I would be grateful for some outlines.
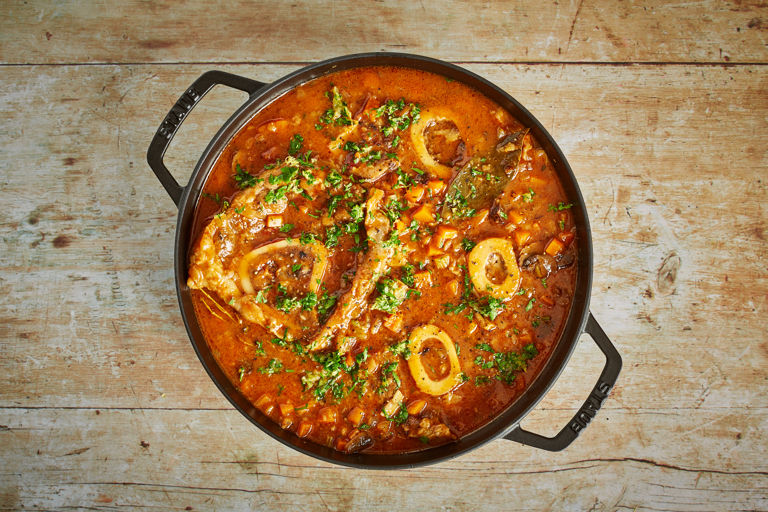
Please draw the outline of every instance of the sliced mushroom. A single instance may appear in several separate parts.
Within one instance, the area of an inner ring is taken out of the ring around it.
[[[556,263],[554,258],[545,253],[538,253],[527,256],[523,262],[521,268],[524,270],[532,272],[535,277],[539,279],[543,279],[549,276],[552,271],[556,269]]]

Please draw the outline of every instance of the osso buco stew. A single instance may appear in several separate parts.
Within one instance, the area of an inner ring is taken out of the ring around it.
[[[451,442],[481,426],[510,404],[535,377],[556,342],[571,304],[577,264],[570,206],[545,152],[520,123],[499,106],[465,85],[424,71],[390,67],[368,67],[334,73],[299,86],[262,110],[237,134],[217,161],[197,208],[188,279],[200,325],[218,363],[243,395],[274,421],[299,436],[344,452],[402,453]]]

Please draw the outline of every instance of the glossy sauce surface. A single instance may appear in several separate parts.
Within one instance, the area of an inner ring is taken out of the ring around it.
[[[268,105],[237,134],[217,162],[196,211],[190,280],[197,317],[217,362],[245,396],[277,423],[307,439],[344,451],[397,452],[419,450],[450,442],[482,426],[512,402],[536,376],[558,339],[570,307],[577,266],[570,204],[546,155],[515,118],[469,87],[438,75],[404,68],[374,67],[339,72],[306,83]],[[482,195],[497,188],[502,191],[487,199]],[[424,336],[418,345],[413,333]]]

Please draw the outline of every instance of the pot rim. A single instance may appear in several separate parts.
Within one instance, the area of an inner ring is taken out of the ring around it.
[[[235,408],[262,431],[277,441],[306,455],[328,462],[350,467],[369,469],[394,469],[411,468],[447,461],[510,433],[550,390],[566,366],[587,323],[592,282],[593,257],[591,233],[586,206],[571,167],[554,139],[537,119],[510,94],[486,79],[457,65],[428,57],[404,53],[382,52],[345,55],[310,64],[284,76],[256,91],[221,127],[201,155],[179,200],[174,252],[174,268],[177,296],[186,330],[197,355],[212,381]],[[215,361],[199,328],[186,283],[188,253],[191,242],[191,225],[201,192],[217,159],[232,139],[254,116],[275,100],[301,84],[327,74],[353,67],[384,66],[407,67],[436,73],[462,82],[475,89],[507,110],[532,132],[549,156],[572,207],[577,228],[578,258],[577,280],[568,315],[554,348],[535,378],[516,399],[483,426],[451,443],[415,452],[386,454],[346,454],[301,438],[282,428],[252,405],[232,384]]]

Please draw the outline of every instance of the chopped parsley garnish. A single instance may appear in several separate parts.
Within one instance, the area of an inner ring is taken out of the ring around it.
[[[469,320],[472,316],[472,311],[476,312],[485,317],[494,320],[505,308],[504,304],[500,299],[490,296],[480,300],[473,297],[472,294],[474,287],[468,274],[465,272],[464,279],[464,289],[459,304],[456,305],[449,303],[444,304],[446,314],[456,314],[469,309],[466,315]]]
[[[308,292],[303,298],[299,300],[299,304],[303,310],[308,311],[315,307],[318,303],[318,299],[316,293],[312,292]]]
[[[398,355],[402,355],[407,360],[411,355],[409,347],[409,339],[405,339],[395,344],[389,346],[388,350],[392,353]]]
[[[378,150],[374,151],[370,150],[372,148],[366,147],[367,151],[363,153],[359,153],[354,159],[354,163],[371,163],[382,159],[382,152]]]
[[[288,296],[284,287],[278,286],[278,296],[276,299],[276,308],[284,312],[288,313],[300,307],[305,311],[309,311],[318,304],[318,299],[316,293],[312,292],[308,292],[305,296],[300,298]]]
[[[461,246],[464,251],[469,252],[475,247],[476,243],[469,239],[465,237],[461,242]]]
[[[398,177],[392,189],[404,188],[408,188],[416,183],[415,182],[414,179],[400,168],[395,171]]]
[[[297,155],[301,151],[303,141],[303,137],[299,134],[295,134],[292,138],[289,143],[288,153],[293,156]]]
[[[360,397],[365,393],[367,382],[365,370],[361,371],[360,366],[368,357],[367,350],[357,355],[351,366],[346,365],[344,358],[340,352],[336,351],[324,354],[311,354],[312,359],[321,366],[317,369],[305,372],[300,379],[305,391],[312,389],[316,400],[326,400],[326,395],[330,392],[334,399],[339,400],[347,396],[350,392],[356,391]],[[349,377],[350,384],[345,383],[344,374]]]
[[[327,175],[325,181],[328,186],[332,187],[336,187],[340,185],[343,179],[343,175],[334,169]]]
[[[520,352],[496,352],[491,349],[492,357],[487,360],[482,356],[478,355],[473,362],[482,369],[496,369],[497,373],[495,378],[510,385],[515,379],[517,372],[525,371],[527,367],[527,362],[538,354],[536,347],[531,343],[523,347]],[[477,376],[475,384],[483,384],[488,381],[482,379],[479,383]]]
[[[344,230],[338,225],[334,225],[326,228],[326,236],[325,247],[331,248],[337,246],[339,242],[339,237],[344,234]]]
[[[236,174],[233,176],[238,185],[240,189],[248,188],[254,186],[257,182],[257,178],[249,173],[243,170],[239,164],[236,164]]]
[[[337,87],[333,86],[332,91],[325,95],[330,98],[332,103],[332,107],[324,112],[320,117],[319,120],[321,124],[316,124],[316,129],[322,129],[322,124],[328,125],[331,124],[338,126],[345,126],[352,125],[351,112],[346,103],[343,99]]]
[[[345,151],[352,152],[358,152],[362,149],[360,147],[357,143],[350,141],[346,141],[343,147],[344,152]]]
[[[404,302],[408,295],[408,288],[403,283],[387,278],[382,278],[376,285],[379,295],[375,300],[372,308],[392,314]]]
[[[393,224],[400,218],[402,213],[406,208],[398,199],[392,198],[384,210],[384,212],[391,224]]]
[[[283,294],[278,296],[276,300],[276,307],[277,309],[287,313],[299,307],[299,299],[295,297],[291,297]]]
[[[405,100],[402,98],[397,101],[387,100],[386,103],[375,110],[376,117],[387,116],[387,125],[381,128],[382,133],[387,137],[393,134],[395,130],[406,130],[412,123],[416,123],[420,118],[420,107],[416,104],[410,103],[406,106]]]
[[[536,299],[533,297],[532,296],[526,305],[525,308],[526,313],[528,311],[530,311],[533,307],[534,303]]]
[[[266,289],[261,289],[263,290],[260,290],[253,296],[251,300],[256,304],[261,303],[265,303],[267,302],[266,293]]]
[[[334,306],[337,300],[337,298],[328,294],[326,291],[320,298],[318,302],[318,313],[321,317],[326,315]]]
[[[353,222],[360,222],[364,219],[363,206],[361,202],[350,207],[349,212]]]
[[[461,191],[454,187],[447,195],[445,201],[454,216],[460,219],[475,216],[476,210],[468,206],[467,198],[463,195]]]
[[[411,233],[410,238],[412,241],[418,241],[419,239],[419,230],[420,226],[418,221],[414,219],[415,220],[412,220],[407,229],[412,232]]]
[[[401,382],[399,375],[396,371],[399,365],[397,361],[386,363],[382,366],[381,377],[381,382],[377,392],[382,395],[389,387],[392,382],[396,383],[396,388],[400,388]]]
[[[414,265],[408,263],[402,266],[402,275],[400,279],[403,283],[413,288],[415,285],[414,273],[415,269]]]
[[[529,188],[529,192],[525,193],[521,195],[522,200],[529,203],[533,201],[533,196],[534,198],[535,193],[532,188]]]
[[[385,418],[389,420],[394,422],[395,424],[400,425],[406,422],[408,418],[409,414],[408,415],[407,409],[404,403],[401,404],[397,412],[390,417],[384,413]]]
[[[565,204],[561,202],[559,202],[557,206],[549,205],[548,207],[548,211],[560,211],[569,209],[574,205],[570,203],[569,204]]]
[[[479,375],[475,377],[474,382],[476,386],[486,385],[486,384],[490,382],[490,377],[489,377],[485,375]]]
[[[292,224],[285,224],[279,228],[279,231],[285,233],[287,233],[291,231],[294,227],[294,225]]]
[[[318,241],[318,236],[312,233],[302,233],[299,238],[300,243],[304,245],[312,244],[313,243],[317,241]]]
[[[283,370],[283,363],[278,359],[273,358],[268,362],[266,366],[258,368],[259,373],[268,375],[272,375],[278,373]]]

